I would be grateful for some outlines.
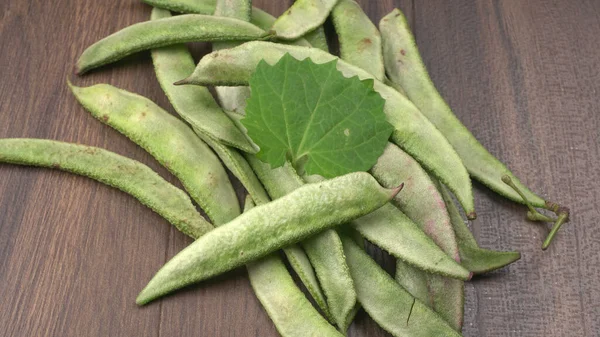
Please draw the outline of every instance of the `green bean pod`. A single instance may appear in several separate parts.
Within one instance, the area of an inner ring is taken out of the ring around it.
[[[446,188],[438,183],[438,187],[445,202],[457,240],[461,262],[462,265],[475,274],[481,274],[501,268],[520,259],[520,252],[512,251],[507,252],[491,250],[480,248],[468,227],[463,220],[459,211]]]
[[[163,266],[139,295],[137,299],[137,304],[145,304],[176,289],[201,281],[262,257],[290,244],[301,241],[324,230],[369,213],[384,205],[399,192],[400,187],[392,190],[382,188],[368,173],[360,172],[349,174],[320,183],[303,186],[283,197],[255,208],[203,236],[183,250]]]
[[[520,203],[524,203],[523,199],[509,186],[502,181],[502,176],[508,174],[512,180],[534,206],[546,208],[546,201],[529,190],[497,159],[484,148],[454,114],[437,90],[430,77],[420,56],[415,39],[402,12],[396,9],[382,19],[379,26],[383,37],[384,54],[386,69],[391,80],[401,86],[411,100],[444,135],[456,150],[471,176],[478,180],[499,194],[509,199]]]
[[[251,284],[257,297],[274,323],[277,329],[283,337],[326,336],[341,336],[312,306],[295,284],[281,259],[274,253],[256,262],[248,263],[247,268]],[[247,197],[244,208],[244,213],[256,206],[251,197]]]
[[[385,75],[381,42],[381,36],[377,28],[363,11],[358,3],[353,0],[340,0],[336,6],[332,10],[331,15],[335,29],[339,39],[341,59],[366,71],[373,75],[378,81],[384,81]]]
[[[256,152],[255,147],[228,117],[214,100],[211,94],[207,88],[196,86],[177,87],[173,85],[174,82],[190,74],[195,69],[195,63],[185,44],[152,49],[151,53],[156,75],[161,87],[180,116],[194,128],[212,136],[224,144],[252,153]],[[169,11],[155,8],[152,12],[152,21],[172,16]]]
[[[152,6],[156,8],[166,9],[174,12],[188,14],[200,14],[211,15],[214,13],[216,5],[216,0],[142,0],[143,2]]]
[[[446,185],[451,189],[461,203],[469,218],[476,217],[470,178],[460,159],[452,147],[445,138],[410,101],[395,90],[376,80],[373,87],[386,101],[384,108],[388,120],[395,128],[391,139],[409,153]],[[225,85],[246,85],[257,65],[262,59],[274,65],[286,52],[298,59],[303,59],[310,57],[314,62],[321,63],[337,60],[337,68],[346,76],[358,76],[362,79],[369,79],[374,78],[370,74],[331,55],[317,49],[255,41],[246,43],[238,47],[226,50],[217,51],[204,57],[200,62],[191,76],[176,84]]]
[[[90,70],[116,61],[137,52],[170,45],[196,41],[216,41],[249,40],[264,39],[266,35],[263,30],[249,23],[240,20],[196,14],[189,14],[153,21],[147,21],[131,25],[93,44],[84,51],[77,62],[77,73],[82,74]]]
[[[448,213],[443,199],[430,177],[415,160],[395,145],[389,144],[382,155],[371,170],[372,174],[383,186],[391,185],[395,182],[405,182],[406,192],[401,198],[396,198],[391,201],[427,234],[449,256],[460,262],[457,243]],[[436,311],[454,328],[459,332],[462,326],[464,310],[464,284],[459,280],[448,279],[441,276],[427,273],[406,264],[402,261],[397,261],[396,280],[408,290],[411,294]]]
[[[329,52],[329,47],[326,36],[324,27],[321,25],[314,30],[308,33],[303,36],[304,38],[312,47],[317,48],[326,52]]]
[[[207,145],[199,139],[187,125],[146,98],[105,84],[100,84],[89,87],[83,88],[70,85],[73,93],[79,102],[96,118],[119,131],[146,150],[179,179],[195,201],[201,206],[209,217],[216,223],[225,223],[232,219],[240,212],[237,198],[226,172],[217,158]]]
[[[465,280],[470,277],[469,271],[462,267],[452,258],[447,255],[415,224],[397,208],[388,203],[375,211],[349,222],[348,225],[352,227],[368,240],[386,251],[395,257],[419,268],[427,271]],[[284,193],[280,190],[291,191],[304,183],[292,167],[288,164],[276,169],[270,169],[268,164],[263,163],[254,156],[249,156],[249,161],[259,177],[260,177],[269,193]]]
[[[322,337],[339,337],[343,336],[318,313],[297,286],[279,257],[273,253],[257,262],[248,263],[248,271],[251,284],[257,297],[274,323],[280,334],[284,337],[303,337],[307,336]]]
[[[349,237],[342,235],[341,237],[346,257],[356,289],[359,301],[369,315],[385,330],[395,336],[427,337],[436,336],[461,336],[439,316],[420,301],[412,296],[398,284]]]
[[[48,140],[36,139],[0,139],[0,162],[44,167],[57,169],[85,176],[116,188],[129,194],[173,224],[176,228],[185,234],[194,237],[199,237],[214,228],[197,211],[186,193],[169,183],[145,165],[136,161],[106,150],[94,147]]]
[[[333,320],[342,332],[346,331],[353,316],[353,309],[356,304],[356,296],[346,263],[341,242],[335,230],[329,229],[303,241],[302,244],[315,270],[317,277],[326,296],[328,310]],[[297,175],[289,163],[282,167],[272,170],[269,165],[262,162],[254,156],[248,155],[249,162],[270,194],[274,199],[282,197],[304,185],[304,181]]]
[[[278,18],[271,28],[277,37],[286,40],[295,40],[312,31],[323,24],[336,4],[338,0],[297,0],[291,7]]]

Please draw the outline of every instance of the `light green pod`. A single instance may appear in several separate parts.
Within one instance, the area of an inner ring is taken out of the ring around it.
[[[194,237],[199,237],[214,228],[197,211],[186,193],[169,183],[148,167],[136,161],[106,150],[94,147],[48,140],[36,139],[0,139],[0,162],[45,167],[57,169],[88,177],[123,191],[131,195],[160,215],[185,234]]]
[[[435,87],[422,61],[413,35],[403,14],[400,10],[396,9],[382,19],[379,26],[382,34],[386,69],[392,81],[402,86],[407,95],[437,128],[442,132],[458,153],[471,176],[501,195],[516,202],[524,203],[522,198],[509,186],[502,181],[502,176],[508,174],[512,180],[534,206],[546,208],[546,201],[532,192],[525,186],[498,160],[485,149],[453,113]]]
[[[325,336],[341,336],[312,306],[301,291],[297,287],[280,258],[274,253],[257,262],[249,263],[247,267],[251,284],[257,297],[267,312],[280,334],[284,337]],[[244,208],[244,213],[256,206],[251,197],[247,197]]]
[[[257,297],[274,323],[280,334],[284,337],[339,337],[344,336],[325,320],[312,306],[305,296],[297,287],[280,258],[274,254],[255,262],[248,264],[248,270],[251,284]]]
[[[466,280],[470,277],[469,271],[462,267],[451,257],[447,255],[415,224],[399,210],[391,204],[386,204],[375,211],[347,223],[368,240],[385,250],[393,256],[419,268],[433,273],[437,273],[454,278]],[[249,161],[257,174],[270,194],[276,195],[289,193],[304,183],[289,163],[277,169],[270,169],[269,165],[262,162],[255,157],[249,155]]]
[[[159,48],[152,49],[151,53],[156,75],[161,87],[180,116],[194,128],[210,135],[226,145],[238,148],[247,152],[255,153],[256,149],[247,138],[228,117],[214,100],[207,87],[193,86],[178,87],[173,85],[174,82],[192,73],[195,67],[195,63],[185,44]],[[163,19],[171,16],[169,11],[155,8],[152,12],[151,20]]]
[[[166,9],[175,12],[179,13],[192,14],[202,14],[211,15],[214,13],[216,5],[216,0],[142,0],[143,2],[152,6],[156,8]]]
[[[392,140],[416,159],[454,192],[470,219],[476,217],[470,178],[460,159],[452,147],[445,138],[410,101],[395,90],[376,80],[373,87],[386,101],[384,108],[388,121],[394,126],[395,130],[392,135]],[[323,63],[338,59],[337,67],[346,77],[357,76],[362,79],[371,79],[372,75],[333,56],[317,49],[255,41],[246,43],[236,48],[218,51],[204,57],[199,63],[192,75],[177,84],[222,85],[246,85],[257,65],[262,60],[274,65],[286,52],[298,59],[303,59],[310,57],[315,63]]]
[[[398,284],[349,237],[341,235],[344,250],[357,293],[359,301],[369,315],[385,330],[395,336],[401,337],[408,336],[414,337],[449,336],[462,336],[454,330],[439,316],[420,301],[412,296]]]
[[[374,177],[384,186],[393,184],[397,182],[405,182],[405,188],[401,198],[395,198],[392,202],[430,237],[449,256],[460,262],[457,243],[448,213],[443,199],[430,177],[412,157],[393,144],[388,144],[383,154],[371,170]],[[462,281],[445,278],[439,275],[430,274],[406,264],[402,261],[397,261],[396,280],[414,296],[429,306],[437,312],[455,329],[459,332],[462,326],[464,310],[464,285]]]
[[[253,40],[266,38],[264,31],[249,23],[235,19],[194,14],[189,14],[153,21],[148,21],[135,24],[125,28],[95,43],[84,51],[77,63],[77,73],[82,74],[90,70],[116,61],[137,52],[170,45],[196,41],[212,41]]]
[[[183,250],[161,268],[137,298],[137,304],[143,304],[184,286],[201,281],[257,259],[288,245],[303,240],[324,230],[369,213],[382,206],[398,193],[399,189],[390,190],[382,188],[368,173],[350,173],[321,183],[306,185],[281,198],[257,207],[203,236]]]
[[[332,10],[331,15],[339,41],[340,47],[340,55],[341,59],[366,71],[375,77],[378,81],[384,81],[385,75],[380,34],[377,28],[363,11],[358,3],[353,0],[340,0],[336,6]]]
[[[232,219],[240,212],[236,195],[225,171],[218,159],[206,144],[200,140],[187,125],[146,98],[105,84],[100,84],[89,87],[82,88],[71,85],[71,89],[77,99],[93,116],[122,133],[147,151],[179,179],[195,201],[201,206],[209,217],[216,223],[225,223]]]
[[[461,264],[475,274],[481,274],[501,268],[520,259],[520,252],[512,251],[507,252],[491,250],[480,248],[477,243],[471,232],[463,220],[459,211],[446,188],[438,184],[438,187],[445,202],[457,240],[461,260]]]
[[[340,239],[335,231],[330,229],[316,235],[301,242],[315,270],[321,286],[327,298],[327,307],[333,320],[342,332],[346,331],[353,316],[353,309],[356,304],[356,296],[351,278],[346,264]],[[249,162],[269,193],[274,199],[283,197],[305,184],[303,180],[297,175],[289,163],[282,167],[273,169],[267,164],[262,162],[254,156],[247,155]]]
[[[278,18],[271,28],[277,37],[287,40],[295,40],[312,31],[323,24],[336,4],[338,0],[297,0],[291,7]]]
[[[326,52],[329,52],[329,47],[326,36],[325,31],[323,26],[321,25],[314,30],[308,33],[303,36],[304,38],[312,47],[317,48]]]

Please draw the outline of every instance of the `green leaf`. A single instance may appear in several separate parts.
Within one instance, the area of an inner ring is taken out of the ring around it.
[[[383,109],[385,100],[373,88],[373,80],[361,81],[358,77],[346,78],[336,68],[337,61],[317,65],[309,59],[299,61],[287,53],[273,67],[264,61],[260,62],[250,80],[251,95],[247,102],[246,116],[242,121],[250,137],[261,149],[257,154],[258,158],[275,168],[283,165],[288,158],[298,170],[309,175],[316,174],[329,178],[352,172],[369,170],[383,152],[393,128],[386,120]]]

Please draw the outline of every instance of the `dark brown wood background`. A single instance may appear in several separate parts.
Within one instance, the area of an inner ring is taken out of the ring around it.
[[[403,9],[411,20],[422,54],[435,83],[463,122],[486,147],[514,170],[533,190],[571,207],[573,216],[550,249],[543,253],[539,246],[549,227],[524,221],[525,209],[499,197],[475,183],[476,203],[479,218],[472,225],[480,244],[488,248],[521,250],[523,258],[512,266],[467,284],[465,336],[600,336],[600,210],[600,0],[409,1],[360,1],[374,22],[395,7]],[[56,171],[0,164],[0,336],[277,336],[276,331],[254,296],[243,268],[139,309],[133,299],[160,266],[191,242],[130,196],[87,179]],[[143,95],[171,109],[153,74],[148,52],[80,78],[73,75],[74,63],[85,47],[118,29],[148,19],[151,8],[135,0],[111,1],[30,1],[4,0],[0,4],[0,137],[48,138],[103,147],[144,162],[174,183],[173,177],[146,153],[121,135],[96,121],[78,105],[65,84],[67,77],[81,85],[106,82]],[[362,312],[351,328],[350,336],[382,336],[386,335]],[[262,1],[254,3],[278,16],[292,1]],[[208,45],[198,44],[193,48],[198,55],[209,50]]]

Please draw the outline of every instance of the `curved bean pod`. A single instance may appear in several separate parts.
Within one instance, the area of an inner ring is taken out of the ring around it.
[[[336,4],[338,0],[297,0],[291,7],[278,18],[271,28],[277,37],[287,40],[295,40],[312,31],[323,24]]]
[[[257,297],[274,323],[280,334],[284,337],[303,337],[307,336],[322,337],[339,337],[343,336],[318,313],[295,284],[281,259],[273,253],[257,262],[248,263],[248,271],[251,284]]]
[[[479,274],[499,269],[520,259],[520,253],[515,251],[506,252],[484,249],[479,247],[471,232],[463,220],[457,207],[445,187],[438,184],[438,187],[445,202],[457,240],[462,265],[475,274]]]
[[[354,228],[364,237],[397,258],[407,262],[421,269],[455,278],[466,280],[470,277],[469,271],[462,267],[452,258],[447,255],[415,224],[399,210],[392,205],[388,203],[375,211],[349,222],[348,225]],[[289,164],[276,169],[270,169],[268,164],[263,163],[254,156],[248,156],[251,164],[263,182],[269,193],[283,193],[279,190],[292,191],[304,183]],[[268,174],[268,179],[261,176]]]
[[[391,139],[409,153],[453,191],[470,219],[475,217],[473,197],[470,178],[460,159],[452,147],[445,138],[410,101],[395,90],[376,80],[373,87],[386,101],[384,108],[388,120],[395,128]],[[314,62],[321,63],[337,60],[337,68],[346,76],[358,76],[362,79],[372,79],[372,75],[333,56],[317,49],[255,41],[246,43],[236,48],[218,51],[204,57],[200,62],[191,76],[176,84],[225,85],[247,85],[249,79],[260,61],[264,60],[272,64],[278,61],[286,52],[298,59],[303,59],[310,57]]]
[[[195,68],[195,62],[185,45],[174,45],[150,50],[157,78],[163,90],[171,103],[180,116],[194,128],[210,135],[226,145],[238,148],[247,152],[256,153],[255,147],[222,110],[215,101],[207,88],[199,86],[178,87],[173,85],[174,82],[190,74]],[[163,19],[171,16],[169,11],[155,8],[152,12],[151,20]]]
[[[90,70],[113,62],[140,51],[176,44],[197,41],[220,41],[243,40],[253,40],[265,38],[266,36],[263,30],[249,23],[235,19],[194,14],[189,14],[153,21],[147,21],[131,25],[93,44],[84,51],[77,62],[77,73],[82,74]]]
[[[118,189],[131,195],[160,215],[185,234],[194,237],[199,237],[214,228],[199,214],[186,193],[169,183],[145,165],[136,161],[106,150],[99,148],[56,141],[37,139],[0,139],[0,162],[44,167],[57,169],[88,177]]]
[[[412,296],[398,284],[349,237],[342,235],[341,237],[345,253],[360,303],[368,314],[384,329],[394,336],[428,337],[433,336],[462,336],[454,330],[444,320],[420,301]]]
[[[332,318],[342,332],[346,331],[353,316],[353,309],[356,304],[356,296],[346,263],[341,242],[335,230],[329,229],[303,241],[302,244],[314,268],[323,290],[327,298],[327,306]],[[305,184],[288,162],[284,167],[273,169],[267,164],[262,162],[254,156],[247,155],[250,163],[268,191],[273,198],[280,198],[292,192]]]
[[[396,9],[382,19],[379,26],[383,37],[385,64],[391,80],[402,86],[408,96],[416,105],[446,137],[458,153],[467,169],[472,176],[499,194],[516,202],[523,203],[523,199],[510,187],[501,180],[503,175],[508,174],[512,180],[534,206],[546,208],[546,201],[529,190],[497,159],[484,148],[454,114],[436,89],[422,61],[413,35],[403,14],[400,10]]]
[[[381,36],[377,28],[362,10],[359,4],[352,0],[340,0],[336,6],[332,10],[331,15],[335,29],[339,39],[341,59],[366,71],[373,75],[378,81],[384,81],[385,75],[381,42]]]
[[[303,186],[281,198],[257,207],[199,238],[163,266],[139,295],[137,299],[137,304],[144,304],[181,287],[209,278],[264,256],[276,250],[309,237],[324,230],[369,213],[385,204],[399,192],[399,188],[392,190],[382,188],[368,173],[350,173],[321,183]]]
[[[249,263],[247,266],[250,282],[257,297],[265,309],[281,335],[285,337],[322,336],[328,337],[343,336],[324,319],[313,307],[293,281],[281,259],[274,253],[257,262]],[[256,206],[251,197],[247,197],[244,208],[244,213]]]
[[[200,140],[187,125],[146,98],[105,84],[99,84],[90,87],[82,88],[70,85],[72,92],[85,109],[102,122],[118,130],[147,151],[178,178],[192,197],[215,223],[223,223],[227,222],[240,212],[239,206],[236,195],[225,171],[218,159],[206,144]]]
[[[430,177],[415,160],[395,145],[389,143],[383,154],[371,170],[374,177],[384,186],[394,184],[394,182],[405,182],[406,192],[401,198],[395,198],[392,202],[415,223],[449,256],[460,262],[457,242],[445,204],[443,199]],[[396,280],[416,297],[436,311],[455,329],[459,332],[462,326],[464,306],[464,285],[462,281],[458,280],[447,279],[439,275],[429,274],[406,264],[402,261],[397,261]]]

